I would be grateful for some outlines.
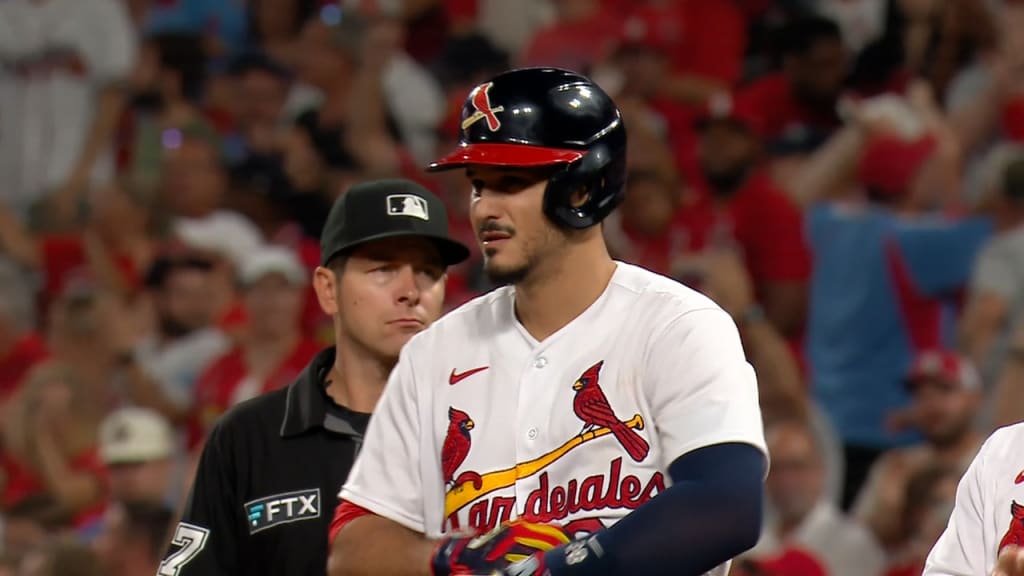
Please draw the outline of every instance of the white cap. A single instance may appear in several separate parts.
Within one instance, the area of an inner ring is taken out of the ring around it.
[[[239,277],[243,285],[250,285],[270,274],[282,274],[291,284],[302,285],[307,281],[307,273],[305,268],[292,250],[281,246],[271,245],[266,245],[247,254],[240,264]]]
[[[105,418],[101,425],[99,437],[100,455],[104,462],[108,464],[150,462],[170,457],[174,450],[174,441],[173,432],[169,423],[163,416],[151,410],[137,407],[128,407],[117,410]]]
[[[242,215],[229,211],[221,210],[201,218],[182,218],[175,222],[173,234],[187,246],[196,249],[212,252],[224,256],[237,266],[243,261],[246,255],[260,247],[263,243],[262,234],[254,224]]]

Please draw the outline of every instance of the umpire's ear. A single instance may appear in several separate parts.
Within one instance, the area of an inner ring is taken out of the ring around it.
[[[318,266],[314,271],[313,276],[313,286],[321,310],[328,316],[335,316],[339,311],[338,292],[338,288],[340,284],[340,278],[338,274],[330,268],[322,266]]]

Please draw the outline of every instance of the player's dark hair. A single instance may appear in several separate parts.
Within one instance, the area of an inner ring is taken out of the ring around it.
[[[143,500],[121,501],[119,504],[124,513],[126,532],[135,538],[142,539],[148,548],[149,557],[156,562],[162,557],[169,534],[174,514],[172,510],[162,503]]]
[[[779,40],[779,47],[782,57],[797,56],[807,53],[819,42],[825,40],[842,42],[840,27],[830,19],[818,16],[804,16],[796,19],[781,29]]]

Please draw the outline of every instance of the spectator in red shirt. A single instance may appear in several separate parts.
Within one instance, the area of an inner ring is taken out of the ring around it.
[[[537,31],[520,57],[520,64],[524,66],[554,66],[589,74],[591,67],[606,55],[609,41],[613,40],[620,25],[614,14],[602,8],[603,0],[559,0],[554,2],[557,13],[556,20],[550,25]]]
[[[830,20],[818,17],[808,17],[794,22],[780,33],[782,70],[763,77],[742,89],[736,97],[750,110],[756,111],[763,126],[765,142],[770,146],[780,139],[792,138],[794,133],[809,132],[820,143],[841,126],[838,105],[849,73],[848,57],[838,26]]]
[[[3,424],[3,451],[0,455],[0,490],[3,506],[9,506],[29,496],[48,493],[73,516],[75,526],[80,527],[99,518],[103,511],[106,489],[105,470],[98,454],[97,431],[104,407],[101,398],[66,364],[56,361],[40,365],[32,371],[23,388],[14,399]]]
[[[10,395],[15,392],[29,370],[46,356],[44,341],[34,332],[35,321],[35,303],[33,293],[24,272],[9,260],[0,259],[0,420],[3,420],[3,408]]]
[[[677,224],[685,228],[689,236],[689,250],[699,253],[707,249],[734,249],[739,251],[754,283],[756,297],[771,323],[789,340],[798,339],[803,329],[806,310],[807,286],[810,274],[810,256],[804,236],[802,215],[789,198],[771,179],[760,160],[760,139],[762,124],[754,111],[724,94],[713,99],[699,123],[698,161],[702,176],[695,200],[680,211]],[[684,276],[694,260],[680,260],[676,274]]]
[[[213,423],[224,411],[238,403],[289,384],[319,350],[318,344],[300,331],[303,296],[307,280],[306,271],[294,253],[283,247],[267,246],[252,253],[244,260],[239,273],[246,313],[246,323],[241,341],[236,347],[210,365],[200,378],[197,386],[195,403],[198,429],[194,430],[190,442],[194,447]]]

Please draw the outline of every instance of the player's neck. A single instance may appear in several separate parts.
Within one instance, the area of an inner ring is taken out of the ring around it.
[[[371,413],[380,397],[391,371],[394,366],[394,362],[382,360],[376,355],[355,346],[337,337],[339,344],[336,348],[335,362],[328,379],[327,393],[335,403],[356,412]]]
[[[588,242],[580,244],[567,246],[560,257],[550,259],[530,277],[515,286],[515,312],[522,326],[538,341],[543,341],[576,318],[595,302],[605,290],[615,270],[616,265],[609,255],[603,242]]]

